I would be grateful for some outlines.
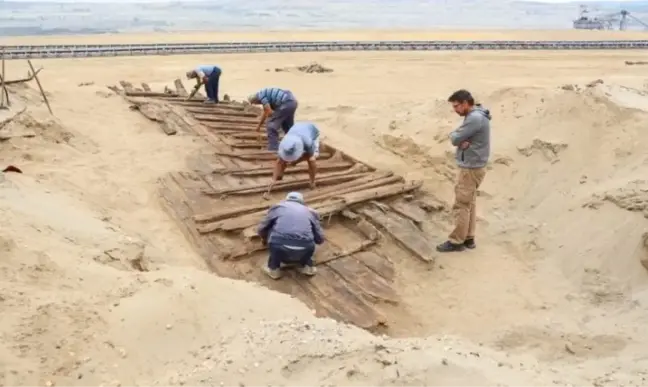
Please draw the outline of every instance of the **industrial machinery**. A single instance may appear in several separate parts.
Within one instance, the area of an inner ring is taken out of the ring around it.
[[[573,21],[573,28],[576,29],[599,30],[614,30],[617,25],[619,30],[623,31],[627,29],[630,21],[637,23],[646,29],[648,29],[648,25],[636,17],[630,14],[630,12],[626,10],[592,17],[589,16],[589,10],[586,5],[580,5],[580,17]]]

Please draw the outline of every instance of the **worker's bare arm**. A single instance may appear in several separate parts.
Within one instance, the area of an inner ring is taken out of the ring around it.
[[[261,116],[261,118],[257,127],[256,130],[259,131],[261,127],[264,123],[265,121],[273,112],[270,106],[266,104],[266,105],[263,106],[263,112]]]
[[[202,83],[207,83],[208,79],[208,78],[205,74],[205,73],[199,70],[195,70],[197,82]]]

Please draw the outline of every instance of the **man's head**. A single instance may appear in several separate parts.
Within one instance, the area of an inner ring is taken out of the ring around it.
[[[455,92],[448,98],[448,102],[450,102],[455,112],[461,116],[465,116],[473,109],[475,101],[473,97],[469,91],[462,89]]]
[[[304,152],[304,145],[302,141],[298,136],[292,135],[286,135],[281,141],[277,152],[280,159],[285,162],[294,162],[300,159]]]
[[[186,74],[187,79],[191,79],[196,77],[197,75],[195,71],[191,70],[192,71],[187,71]]]
[[[299,203],[304,204],[304,199],[302,194],[298,192],[292,192],[288,193],[285,200],[288,201],[294,201]]]
[[[256,93],[254,94],[249,95],[247,99],[250,104],[258,104],[260,102],[258,98]]]

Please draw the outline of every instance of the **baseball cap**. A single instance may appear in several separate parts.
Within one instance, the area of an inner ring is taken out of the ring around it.
[[[250,94],[247,99],[249,103],[250,102],[251,103],[257,100],[257,95],[255,92],[254,94]]]
[[[304,151],[304,146],[302,140],[298,136],[290,135],[286,135],[282,140],[279,145],[278,152],[278,156],[284,161],[289,162],[293,162],[299,159],[302,155]]]
[[[304,200],[303,196],[301,193],[297,192],[291,192],[287,194],[286,199],[288,201],[295,201],[303,204]]]

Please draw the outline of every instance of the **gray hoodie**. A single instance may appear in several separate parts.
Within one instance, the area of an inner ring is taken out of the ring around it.
[[[259,236],[271,243],[301,247],[308,247],[323,243],[324,236],[320,223],[319,216],[316,211],[299,202],[287,200],[284,200],[270,208],[265,218],[259,225],[257,231]]]
[[[461,126],[454,131],[450,133],[450,137],[452,145],[456,146],[456,160],[459,167],[464,168],[482,168],[486,166],[490,155],[490,124],[491,116],[489,110],[484,108],[480,104],[476,104],[471,112],[466,115]],[[458,146],[465,141],[470,141],[470,146],[464,150]]]

